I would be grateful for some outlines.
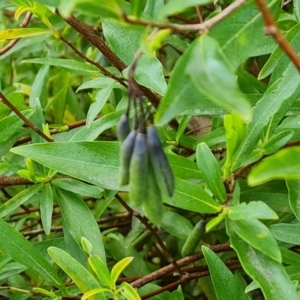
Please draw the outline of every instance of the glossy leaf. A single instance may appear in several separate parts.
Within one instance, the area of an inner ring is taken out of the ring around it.
[[[80,195],[92,197],[96,198],[100,198],[104,190],[98,187],[93,186],[77,180],[75,180],[71,178],[54,178],[51,182],[52,185],[57,187],[68,191],[72,191],[72,192]]]
[[[31,197],[40,191],[43,186],[42,184],[35,184],[28,188],[23,190],[0,206],[0,218],[2,218],[8,215],[23,204],[27,202]]]
[[[278,223],[280,224],[275,224],[270,226],[270,229],[272,234],[277,240],[292,244],[299,245],[300,243],[300,225],[298,224],[292,224]]]
[[[211,277],[214,287],[216,295],[218,300],[230,300],[234,299],[249,300],[245,293],[240,283],[234,275],[230,271],[218,256],[211,250],[207,246],[202,246],[202,251],[205,259],[209,268],[210,273]]]
[[[204,35],[197,39],[196,42],[195,47],[192,49],[186,65],[186,73],[191,79],[196,88],[213,102],[227,109],[239,112],[244,118],[244,119],[249,121],[251,118],[250,111],[251,107],[248,101],[239,89],[235,78],[235,74],[231,71],[219,45],[214,39]],[[200,68],[194,64],[196,60],[201,66]]]
[[[116,55],[120,57],[125,64],[130,65],[134,58],[136,52],[140,46],[140,41],[142,37],[141,31],[132,28],[130,29],[115,23],[105,20],[102,24],[103,28],[103,32],[105,37],[109,43],[110,47]],[[166,87],[166,83],[163,75],[163,71],[162,64],[155,58],[151,58],[144,56],[142,56],[139,61],[135,73],[135,78],[138,83],[151,89],[162,95],[165,93]]]
[[[99,71],[95,66],[81,62],[76,60],[68,59],[63,59],[47,57],[45,57],[41,58],[28,59],[21,61],[24,63],[33,63],[47,65],[57,66],[65,69],[69,71],[73,74],[80,75],[96,75],[100,72]]]
[[[48,253],[55,262],[74,282],[79,288],[82,292],[86,292],[93,289],[101,287],[97,281],[91,274],[91,273],[72,257],[68,253],[61,249],[54,247],[48,247]],[[97,296],[93,299],[97,300],[104,299],[102,296]]]
[[[41,35],[51,34],[51,31],[39,28],[20,28],[16,29],[12,29],[0,31],[0,42],[2,42],[8,40],[19,38],[25,38],[32,37],[36,36]]]
[[[276,213],[267,205],[264,202],[260,201],[252,201],[247,204],[244,202],[236,206],[230,206],[228,209],[228,217],[232,220],[254,219],[278,219],[278,217]]]
[[[123,109],[115,112],[109,113],[99,119],[94,121],[89,127],[85,126],[75,133],[73,137],[69,140],[74,141],[92,141],[96,139],[103,131],[117,125],[121,117],[124,113]]]
[[[264,151],[265,155],[269,155],[280,149],[286,144],[289,142],[292,137],[293,137],[294,133],[293,131],[282,131],[277,134],[273,135],[263,146]]]
[[[230,222],[230,225],[237,235],[254,248],[278,262],[281,262],[281,255],[280,250],[275,240],[271,234],[269,230],[264,224],[259,221],[255,219],[246,219],[242,220],[237,220]]]
[[[141,299],[135,288],[133,288],[130,284],[126,282],[122,282],[119,288],[120,290],[120,292],[126,299],[131,300],[139,300]]]
[[[294,179],[296,180],[286,180],[286,184],[288,189],[288,197],[290,206],[294,214],[299,221],[300,219],[300,180],[298,179]]]
[[[111,93],[113,88],[113,84],[111,84],[98,91],[95,96],[95,102],[91,104],[87,115],[86,125],[88,129],[90,127],[95,118],[99,113],[107,101]]]
[[[24,146],[12,149],[14,153],[28,157],[44,165],[49,168],[54,169],[62,173],[108,189],[115,190],[119,189],[117,182],[119,162],[119,143],[109,142],[58,142],[56,143],[49,143]],[[77,168],[73,168],[75,164]]]
[[[262,98],[257,103],[253,110],[253,118],[248,127],[248,133],[244,138],[237,151],[234,162],[232,166],[232,172],[246,163],[245,162],[250,153],[254,150],[265,128],[274,117],[275,114],[285,113],[298,96],[300,91],[300,75],[292,63],[291,62],[282,75],[282,78],[278,79],[266,92]]]
[[[104,262],[102,261],[100,257],[95,255],[91,255],[88,259],[88,262],[90,266],[100,282],[105,286],[112,288],[114,283],[111,281],[111,277],[108,269]]]
[[[184,217],[177,213],[170,211],[165,210],[167,211],[164,212],[163,218],[160,224],[160,225],[164,230],[172,235],[181,239],[186,240],[193,228],[192,224]],[[174,226],[175,222],[178,225]]]
[[[239,8],[210,29],[209,34],[211,36],[220,44],[222,50],[230,62],[231,66],[235,69],[247,60],[247,58],[255,56],[254,54],[261,42],[261,41],[265,35],[262,29],[264,25],[260,11],[254,1],[248,1]],[[267,6],[275,15],[278,8],[276,0],[268,1]]]
[[[195,40],[178,60],[171,73],[167,91],[160,103],[155,117],[156,119],[157,125],[164,125],[174,117],[184,115],[197,115],[202,114],[211,115],[224,113],[224,109],[218,105],[210,101],[209,98],[199,91],[186,73],[186,66],[190,59],[192,51],[197,51],[199,41]]]
[[[248,184],[252,186],[258,185],[275,179],[288,179],[295,180],[299,178],[300,174],[299,163],[300,165],[300,147],[293,147],[289,148],[283,149],[274,154],[262,160],[258,165],[253,168],[248,177]]]
[[[0,233],[1,243],[0,247],[2,251],[8,255],[17,262],[21,263],[31,269],[38,274],[47,281],[52,284],[58,287],[62,287],[63,283],[56,273],[52,267],[46,260],[43,256],[35,247],[32,243],[31,243],[16,230],[7,223],[4,220],[0,219]]]
[[[40,207],[41,219],[43,227],[44,230],[47,235],[49,235],[51,231],[52,218],[53,206],[53,193],[52,188],[50,183],[46,183],[42,188],[42,194],[40,200]]]
[[[63,220],[66,227],[69,232],[75,241],[80,245],[81,243],[81,238],[84,237],[88,239],[91,243],[93,247],[93,254],[98,255],[105,263],[106,259],[105,252],[101,235],[98,225],[92,213],[85,203],[80,197],[73,193],[68,191],[62,190],[57,190],[57,200],[60,207]]]
[[[233,222],[227,222],[227,232],[230,237],[230,241],[232,246],[237,253],[240,261],[246,273],[259,284],[266,300],[280,300],[285,299],[298,300],[298,295],[282,264],[266,255],[253,247],[247,243],[236,234],[232,226]]]
[[[168,199],[164,199],[165,202],[178,207],[192,211],[203,213],[216,213],[220,211],[222,207],[206,192],[197,184],[184,180],[175,177],[175,189],[174,202],[172,202]]]
[[[204,143],[200,143],[197,147],[196,157],[197,159],[197,163],[207,186],[216,198],[222,203],[226,201],[227,197],[226,191],[222,179],[222,174],[220,165],[211,151],[208,146]]]
[[[127,257],[118,262],[114,265],[111,271],[111,279],[112,283],[116,284],[116,282],[119,277],[123,271],[131,262],[134,258],[132,257]]]

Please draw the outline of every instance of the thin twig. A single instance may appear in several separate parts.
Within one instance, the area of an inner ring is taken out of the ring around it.
[[[182,274],[182,272],[180,268],[177,264],[173,257],[171,255],[161,239],[160,238],[156,232],[149,223],[147,219],[139,214],[140,213],[136,212],[129,206],[127,204],[118,194],[116,194],[116,198],[128,212],[132,213],[133,215],[134,216],[140,220],[151,233],[155,238],[157,242],[164,252],[167,257],[169,262],[171,262],[172,266],[180,273],[178,274]]]
[[[79,56],[85,61],[88,62],[96,67],[106,76],[110,78],[112,78],[119,82],[119,83],[127,89],[127,87],[128,87],[123,78],[120,77],[111,73],[105,69],[105,68],[95,61],[90,59],[83,54],[83,53],[78,50],[72,42],[64,38],[63,36],[59,35],[60,40],[61,40],[66,44]]]
[[[268,8],[266,2],[263,0],[255,0],[257,5],[259,8],[262,14],[265,24],[266,24],[265,29],[266,34],[271,35],[277,43],[291,60],[297,68],[300,73],[300,58],[297,53],[284,36],[281,32],[276,25],[271,13]]]
[[[19,38],[11,40],[6,46],[5,46],[1,49],[0,50],[0,56],[5,53],[13,47],[19,40]],[[21,28],[26,28],[29,23],[32,16],[32,14],[31,12],[27,12],[23,21],[19,26]]]
[[[41,130],[25,117],[4,95],[0,92],[0,97],[2,102],[12,110],[23,122],[35,132],[47,141],[49,142],[53,142],[53,139],[44,134]]]
[[[108,46],[104,43],[100,37],[96,35],[94,31],[86,24],[80,21],[72,15],[67,18],[63,18],[58,10],[55,12],[62,18],[73,28],[83,36],[87,40],[97,48],[117,69],[121,72],[127,68],[127,66]],[[160,100],[160,96],[159,96],[144,86],[140,85],[140,88],[144,94],[155,108],[157,108]]]
[[[162,23],[153,22],[149,21],[132,18],[124,14],[123,17],[124,21],[133,24],[152,27],[156,27],[161,29],[165,29],[168,28],[173,30],[174,31],[193,31],[206,32],[207,30],[221,21],[233,12],[247,1],[248,0],[237,0],[227,7],[214,17],[210,19],[203,23],[193,24],[176,24],[168,22]]]

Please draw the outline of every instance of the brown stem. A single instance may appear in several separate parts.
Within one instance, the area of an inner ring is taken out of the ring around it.
[[[0,92],[0,95],[1,101],[11,109],[24,123],[39,135],[47,141],[49,142],[53,142],[53,139],[44,134],[41,130],[30,121],[24,116],[22,114],[4,95]]]
[[[300,58],[297,53],[287,40],[286,40],[284,36],[281,32],[276,25],[271,13],[268,8],[266,2],[263,0],[255,0],[257,5],[259,8],[262,14],[265,24],[266,24],[265,29],[266,34],[271,35],[286,54],[291,60],[297,68],[299,72],[300,70]]]

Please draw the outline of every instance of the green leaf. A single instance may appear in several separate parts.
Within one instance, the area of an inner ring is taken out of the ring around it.
[[[246,204],[247,203],[242,203],[236,206],[230,206],[228,209],[228,217],[232,220],[254,219],[274,219],[274,220],[278,219],[278,217],[276,213],[267,205],[264,202],[260,201],[251,201],[250,203]]]
[[[98,91],[95,96],[95,102],[91,104],[87,114],[86,124],[87,128],[89,128],[97,115],[98,115],[101,110],[107,101],[113,89],[113,84],[115,83],[113,83]]]
[[[78,75],[95,75],[99,74],[99,69],[92,65],[78,61],[70,59],[63,59],[47,57],[42,58],[26,59],[21,62],[26,63],[34,63],[39,64],[56,66],[61,67],[69,71],[73,74]]]
[[[40,200],[40,207],[41,219],[43,227],[44,230],[47,235],[49,235],[51,231],[52,218],[53,206],[53,193],[52,188],[50,183],[48,183],[43,186],[42,190],[42,194]]]
[[[8,40],[19,38],[26,38],[41,35],[51,34],[52,32],[49,30],[47,30],[39,28],[20,28],[16,29],[12,29],[0,31],[0,42],[2,42]]]
[[[274,50],[270,56],[267,61],[263,66],[259,73],[258,78],[260,80],[265,78],[271,74],[274,70],[277,64],[282,60],[285,55],[284,51],[282,49],[278,44],[275,50]],[[292,27],[285,35],[286,40],[290,43],[290,45],[296,49],[299,49],[299,39],[300,33],[299,35],[300,24],[296,24],[298,25]]]
[[[2,218],[8,215],[23,204],[25,203],[42,188],[44,186],[41,184],[35,184],[28,188],[23,190],[0,206],[0,218]]]
[[[295,300],[299,299],[297,293],[282,264],[266,255],[258,250],[257,250],[247,243],[236,234],[234,229],[232,226],[234,222],[227,222],[227,232],[230,237],[230,242],[237,253],[240,261],[246,273],[259,284],[266,300],[280,300],[284,299]]]
[[[297,267],[299,270],[300,266],[300,257],[299,253],[294,252],[288,249],[284,248],[281,247],[280,250],[281,250],[282,258],[283,263],[291,265]]]
[[[280,149],[286,144],[290,141],[294,134],[294,132],[290,130],[286,130],[288,131],[282,131],[277,134],[273,135],[263,146],[263,148],[265,155],[269,155]]]
[[[285,148],[272,155],[262,160],[258,165],[253,168],[248,177],[248,185],[253,186],[257,185],[276,179],[288,179],[295,180],[299,178],[300,174],[299,163],[300,165],[300,147],[293,147],[289,148]]]
[[[218,300],[233,300],[231,299],[249,300],[245,293],[240,283],[237,279],[229,270],[219,257],[211,250],[207,246],[202,246],[202,251],[208,266],[215,291]]]
[[[62,190],[57,190],[57,200],[60,207],[63,220],[66,227],[69,232],[77,244],[81,245],[81,238],[84,237],[88,239],[91,243],[93,247],[93,254],[98,255],[105,263],[106,259],[105,252],[101,235],[98,225],[91,211],[80,197],[73,193],[68,191]]]
[[[224,176],[226,179],[230,179],[232,174],[231,167],[234,161],[234,156],[236,152],[239,147],[242,140],[247,133],[248,126],[237,113],[233,112],[232,114],[224,116],[224,122],[226,141],[226,159],[224,167]]]
[[[181,286],[180,286],[176,289],[178,290],[173,291],[168,299],[169,300],[184,300],[184,294],[183,294]]]
[[[127,300],[139,300],[141,299],[135,288],[133,288],[130,284],[126,282],[122,282],[119,288],[120,292],[126,299]]]
[[[187,9],[188,8],[195,6],[201,5],[205,5],[213,1],[209,0],[188,0],[184,1],[178,0],[168,1],[167,3],[160,11],[158,18],[161,20],[171,15],[175,15],[180,13]]]
[[[50,283],[58,287],[62,287],[63,283],[56,273],[52,267],[46,260],[39,251],[35,248],[33,244],[31,243],[17,231],[3,220],[0,218],[0,233],[1,243],[0,247],[4,253],[8,255],[17,262],[21,263],[31,269],[42,277]]]
[[[106,264],[102,261],[100,257],[95,255],[93,255],[88,258],[88,262],[90,266],[100,282],[105,286],[112,288],[114,283],[111,281],[111,277],[108,269],[107,268]]]
[[[130,65],[134,58],[136,53],[140,46],[140,42],[143,34],[141,30],[125,27],[121,25],[105,20],[102,24],[103,30],[104,35],[114,53],[123,60],[125,64]],[[162,95],[166,92],[166,83],[164,77],[162,64],[155,58],[150,58],[143,55],[139,60],[137,67],[135,71],[135,78],[138,83],[149,88]]]
[[[57,187],[68,191],[72,191],[73,193],[81,195],[90,197],[99,198],[101,197],[104,190],[98,187],[93,186],[77,180],[69,178],[54,178],[51,182],[52,185]]]
[[[275,240],[271,234],[268,228],[262,223],[256,219],[245,219],[241,220],[230,221],[230,225],[237,235],[254,248],[268,256],[277,262],[281,262],[281,255],[280,250]]]
[[[235,69],[240,65],[245,62],[247,58],[255,56],[254,54],[261,42],[265,34],[262,30],[264,24],[261,15],[261,13],[256,4],[255,1],[248,1],[239,8],[209,30],[209,35],[213,37],[220,45],[222,50],[230,62],[231,66]],[[268,1],[268,7],[275,15],[278,10],[278,1],[274,0],[272,1]]]
[[[91,273],[72,257],[68,253],[61,249],[54,247],[48,247],[48,253],[55,262],[74,282],[82,292],[87,292],[93,289],[102,287],[97,281],[91,274]],[[103,296],[97,296],[92,299],[98,300],[103,299]]]
[[[42,124],[45,124],[45,120],[40,100],[44,83],[46,77],[49,71],[49,66],[44,65],[40,68],[36,76],[32,85],[31,91],[29,99],[29,107],[33,109],[34,113],[32,117],[31,118],[31,122],[41,130],[42,130]],[[39,135],[36,132],[32,131],[31,134],[32,138],[32,142],[35,143],[44,142],[45,140]]]
[[[160,224],[160,225],[164,230],[172,235],[181,239],[186,240],[193,228],[192,224],[184,217],[177,213],[170,211],[166,210],[163,215],[163,218]],[[176,226],[173,225],[176,223]]]
[[[288,189],[288,197],[290,206],[294,214],[299,221],[300,219],[300,180],[298,179],[294,179],[296,180],[286,180],[286,184]]]
[[[220,165],[211,151],[208,146],[204,143],[200,143],[197,147],[196,154],[197,163],[204,179],[208,187],[213,194],[219,201],[221,204],[227,200],[227,196],[225,188],[222,179],[222,174]]]
[[[122,110],[114,112],[110,113],[109,113],[97,120],[91,123],[90,127],[85,126],[74,134],[74,136],[69,140],[74,141],[92,141],[96,139],[101,133],[107,129],[111,128],[116,125],[119,122],[121,115],[125,114],[123,110]]]
[[[197,39],[197,43],[191,52],[186,67],[186,72],[190,77],[197,89],[204,94],[212,101],[219,105],[223,106],[225,108],[239,112],[246,120],[250,120],[250,105],[248,101],[239,89],[236,81],[235,74],[230,69],[219,46],[215,40],[205,35]],[[197,64],[201,65],[200,69]]]
[[[249,155],[256,146],[265,128],[274,117],[275,114],[281,114],[286,112],[298,96],[300,91],[300,77],[297,70],[291,62],[282,75],[283,77],[278,80],[269,88],[261,99],[257,103],[253,110],[253,117],[248,128],[248,133],[244,138],[235,156],[235,160],[232,166],[232,171],[234,171],[240,167],[243,166]]]
[[[119,163],[119,143],[115,142],[58,142],[56,143],[48,143],[30,145],[14,148],[11,151],[22,156],[29,157],[47,167],[62,173],[82,180],[102,187],[107,189],[116,190],[120,189],[117,183]],[[77,168],[73,168],[75,164]]]
[[[127,257],[118,262],[114,265],[111,271],[111,280],[115,285],[117,280],[123,271],[131,262],[134,258],[132,257]]]
[[[277,240],[297,245],[300,245],[300,225],[298,224],[290,224],[278,223],[280,224],[275,224],[270,226],[270,229],[272,234]]]
[[[193,42],[176,63],[171,73],[167,91],[160,103],[155,117],[158,124],[156,125],[164,125],[176,116],[187,115],[201,115],[199,114],[214,115],[224,113],[224,109],[209,100],[208,97],[201,93],[192,82],[190,77],[186,73],[186,66],[190,59],[191,54],[193,51],[197,51],[199,41],[198,39]]]
[[[192,211],[202,213],[216,213],[221,211],[222,206],[219,204],[206,192],[197,184],[184,180],[175,177],[175,189],[174,202],[170,201],[168,198],[164,198],[164,202],[165,202],[171,205]]]

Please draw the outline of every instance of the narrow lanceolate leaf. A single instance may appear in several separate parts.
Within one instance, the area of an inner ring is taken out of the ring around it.
[[[132,257],[127,257],[118,262],[114,265],[111,271],[111,279],[112,283],[116,284],[116,282],[119,277],[123,271],[131,262],[134,258]]]
[[[250,120],[250,111],[251,107],[247,99],[239,89],[236,80],[236,75],[230,69],[222,51],[216,40],[206,35],[199,37],[197,43],[191,52],[186,65],[186,73],[191,79],[196,88],[205,95],[212,101],[221,106],[227,109],[239,112],[243,116],[245,120]],[[196,60],[198,64],[194,64]]]
[[[61,210],[62,216],[64,223],[74,240],[79,244],[81,243],[81,238],[84,237],[88,239],[91,243],[93,247],[93,254],[98,255],[105,263],[106,259],[105,252],[101,235],[98,225],[91,211],[79,196],[71,192],[63,190],[57,190],[57,200]]]
[[[119,163],[119,143],[113,142],[59,142],[53,143],[37,144],[19,147],[11,149],[11,151],[20,155],[31,158],[45,166],[62,173],[111,190],[118,190],[120,188],[117,182]],[[73,168],[75,164],[77,168]]]
[[[119,288],[120,290],[120,292],[126,299],[131,300],[139,300],[141,299],[136,289],[132,287],[129,283],[123,281]]]
[[[300,225],[298,224],[290,224],[278,223],[280,224],[275,224],[270,226],[270,229],[272,234],[277,240],[297,245],[300,245]]]
[[[93,255],[92,255],[88,258],[88,262],[90,266],[100,282],[105,286],[108,287],[113,288],[113,283],[111,280],[110,274],[105,263],[101,260],[99,256]]]
[[[253,110],[253,117],[248,128],[248,133],[244,138],[239,147],[236,153],[234,162],[231,169],[234,171],[243,165],[250,153],[254,150],[266,127],[275,115],[281,114],[286,112],[294,102],[298,96],[300,91],[300,76],[297,70],[291,62],[283,73],[281,78],[276,81],[266,92],[263,97],[259,100]]]
[[[208,266],[215,291],[218,300],[233,300],[231,299],[240,300],[248,300],[248,297],[246,296],[243,288],[238,280],[231,272],[217,255],[211,250],[207,246],[202,246],[202,251]]]
[[[2,42],[8,40],[19,38],[26,38],[40,35],[51,34],[51,32],[52,31],[39,28],[20,28],[16,29],[12,29],[1,31],[0,32],[0,42]]]
[[[239,220],[231,221],[230,225],[237,235],[254,248],[263,253],[271,258],[276,261],[281,262],[281,255],[280,250],[274,238],[267,227],[262,223],[256,219],[247,219],[243,220]]]
[[[61,249],[54,247],[49,247],[48,252],[51,257],[60,268],[71,278],[82,292],[87,292],[90,290],[101,287],[97,281],[87,269],[82,266],[79,262],[72,257],[66,252]],[[91,299],[97,300],[104,299],[103,296],[98,295]]]
[[[247,60],[246,59],[256,55],[253,55],[261,41],[264,38],[265,34],[261,29],[264,25],[261,15],[261,13],[256,4],[255,1],[246,1],[241,7],[232,13],[210,29],[209,34],[212,37],[217,40],[220,45],[222,50],[230,62],[233,68],[235,69]],[[275,14],[279,8],[276,0],[268,1],[268,8]]]
[[[176,116],[185,115],[197,115],[201,114],[212,115],[216,115],[225,112],[224,108],[210,101],[207,96],[200,92],[193,83],[190,78],[186,73],[186,66],[190,59],[191,53],[196,49],[198,49],[198,40],[195,40],[178,60],[175,65],[171,73],[167,91],[160,103],[155,117],[158,124],[162,126]]]
[[[18,207],[26,202],[41,189],[43,185],[41,184],[36,184],[22,191],[6,202],[2,205],[0,207],[0,218],[2,218],[8,215]]]
[[[299,221],[300,219],[300,180],[298,179],[294,179],[296,180],[286,180],[286,184],[288,189],[288,197],[290,206],[294,214]]]
[[[211,151],[208,146],[204,143],[200,143],[197,147],[196,157],[197,159],[197,163],[204,179],[208,187],[213,194],[219,201],[221,203],[225,202],[227,198],[226,190],[222,181],[222,174],[220,165]]]
[[[95,98],[95,102],[91,104],[89,109],[88,112],[86,122],[86,126],[89,128],[92,123],[103,107],[107,101],[112,91],[114,82],[113,84],[112,82],[111,84],[100,90],[96,93]]]
[[[237,254],[245,272],[254,280],[258,283],[263,293],[266,300],[280,300],[285,299],[294,300],[298,300],[299,298],[293,285],[282,264],[266,255],[253,247],[246,242],[236,234],[234,229],[232,226],[233,222],[227,221],[227,232],[230,238],[230,242]]]
[[[56,273],[51,265],[47,262],[43,256],[34,246],[34,245],[27,240],[21,234],[8,224],[4,220],[0,219],[0,235],[1,243],[0,247],[2,251],[16,261],[26,266],[31,269],[38,274],[47,281],[52,284],[58,287],[62,287],[63,283]]]
[[[248,184],[252,186],[258,185],[275,179],[286,179],[297,180],[300,176],[300,171],[299,167],[300,163],[300,147],[293,147],[289,148],[283,149],[273,155],[266,158],[254,168],[250,173],[248,177]]]
[[[268,205],[261,201],[252,201],[247,204],[244,202],[238,205],[234,206],[230,206],[228,209],[228,217],[232,220],[254,219],[278,219],[277,215]]]
[[[48,183],[44,185],[42,190],[42,194],[40,198],[40,207],[41,217],[43,228],[46,234],[49,235],[51,230],[52,219],[53,205],[53,193],[52,188],[50,183]]]
[[[203,213],[216,213],[221,211],[222,207],[219,203],[215,200],[197,184],[184,180],[175,177],[175,187],[174,202],[169,200],[167,197],[164,201],[172,205],[185,209],[196,212]]]
[[[22,63],[34,63],[38,64],[51,65],[64,68],[65,69],[69,71],[73,74],[80,75],[95,75],[99,73],[99,71],[95,66],[91,65],[78,61],[70,59],[65,59],[46,57],[42,57],[44,58],[39,58],[29,59],[23,60]]]

